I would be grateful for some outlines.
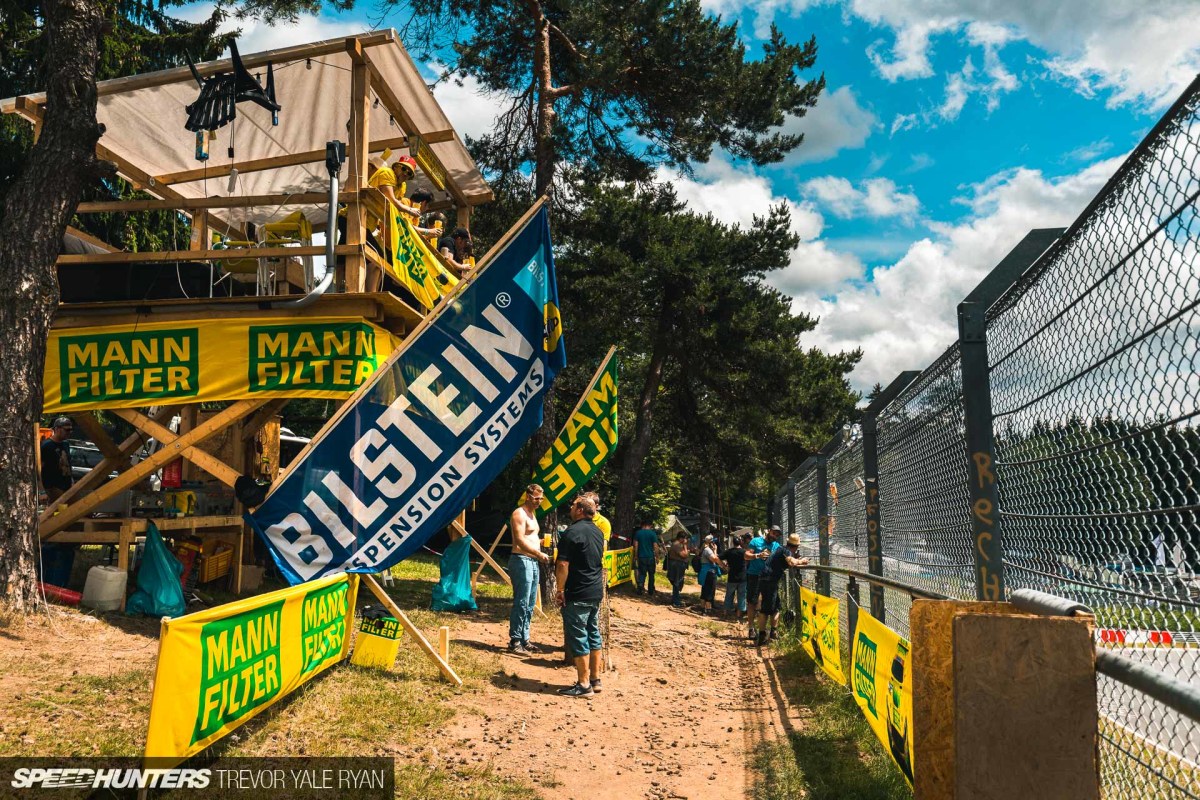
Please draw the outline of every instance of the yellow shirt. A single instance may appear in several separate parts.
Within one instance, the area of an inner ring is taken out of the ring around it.
[[[364,203],[367,215],[367,225],[370,230],[382,224],[390,204],[381,191],[377,194],[369,192]],[[389,167],[384,167],[376,170],[368,179],[368,186],[375,189],[387,186],[396,187],[395,192],[397,198],[403,198],[407,183],[398,183],[394,171]]]
[[[604,536],[606,542],[610,539],[612,530],[612,524],[608,519],[598,512],[594,515],[593,520],[594,524],[600,529]]]

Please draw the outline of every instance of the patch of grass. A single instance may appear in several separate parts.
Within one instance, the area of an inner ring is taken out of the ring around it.
[[[5,705],[5,717],[0,723],[0,756],[30,755],[53,756],[121,756],[139,754],[143,748],[149,710],[151,674],[149,670],[136,669],[102,676],[78,675],[65,678],[48,673],[45,680],[28,691],[13,695]]]
[[[781,654],[773,661],[790,703],[808,711],[799,730],[791,733],[786,741],[778,744],[779,751],[759,757],[757,766],[760,777],[755,786],[755,800],[780,800],[804,795],[814,800],[841,800],[846,797],[861,800],[891,800],[911,797],[912,793],[899,769],[894,765],[873,733],[848,691],[827,678],[801,649],[793,634],[786,632],[777,646]]]

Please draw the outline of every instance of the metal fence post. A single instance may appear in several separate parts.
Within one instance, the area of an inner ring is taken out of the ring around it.
[[[865,504],[868,557],[868,570],[872,575],[883,576],[883,528],[881,518],[881,495],[879,478],[877,420],[879,415],[920,373],[916,371],[905,371],[892,380],[882,392],[876,396],[863,412],[860,424],[862,436]],[[885,594],[883,586],[873,583],[870,587],[870,614],[881,622],[886,622]]]
[[[848,631],[852,649],[854,633],[857,627],[858,607],[860,600],[858,583],[854,576],[849,576],[847,582],[847,594],[851,599],[847,604],[847,609]]]
[[[968,471],[976,593],[977,599],[999,601],[1005,598],[1004,553],[999,513],[999,493],[995,469],[995,453],[987,333],[987,312],[992,306],[1060,235],[1063,229],[1040,229],[1030,231],[959,305],[957,309],[964,409],[965,437],[969,462]]]
[[[877,435],[877,416],[869,410],[863,416],[860,424],[862,432],[864,481],[868,564],[869,574],[883,576],[883,557],[878,466]],[[870,587],[870,604],[871,614],[881,622],[885,622],[885,604],[884,589],[881,585],[872,583]]]
[[[789,477],[784,489],[781,526],[784,538],[793,531],[795,526],[796,511],[795,506],[795,489],[796,483],[794,479]]]
[[[819,563],[824,566],[831,565],[829,534],[829,514],[828,491],[827,460],[826,456],[822,454],[816,458],[816,501]],[[825,596],[830,596],[830,574],[825,571],[817,571],[816,588],[817,592]]]

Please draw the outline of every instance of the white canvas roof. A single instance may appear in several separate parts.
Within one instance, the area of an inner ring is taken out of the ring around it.
[[[186,106],[196,100],[199,88],[186,67],[100,82],[97,118],[106,128],[99,146],[136,169],[121,172],[156,195],[164,184],[186,198],[326,192],[329,181],[322,157],[327,140],[349,141],[352,58],[346,47],[348,39],[358,38],[377,75],[388,88],[380,92],[373,76],[368,130],[374,157],[388,144],[398,153],[407,152],[406,133],[419,133],[432,140],[430,146],[468,206],[489,201],[493,195],[393,29],[242,56],[246,67],[266,84],[265,64],[273,63],[280,124],[273,127],[269,112],[250,102],[239,103],[235,122],[220,129],[204,163],[195,159],[195,135],[185,130]],[[230,164],[278,157],[281,162],[257,171],[240,170],[234,192],[227,191]],[[276,207],[252,210],[224,209],[213,212],[228,219],[261,221],[278,214]],[[412,128],[408,130],[388,110],[387,89],[398,101]],[[202,76],[232,69],[227,59],[197,65]],[[0,111],[23,113],[14,97],[0,102]],[[45,94],[26,96],[36,105],[44,104]],[[321,152],[320,159],[304,163],[306,153]],[[435,192],[436,199],[453,199],[449,193]],[[309,211],[315,221],[323,214],[313,207]],[[417,183],[432,189],[422,174]],[[348,167],[343,167],[342,182],[348,181]]]

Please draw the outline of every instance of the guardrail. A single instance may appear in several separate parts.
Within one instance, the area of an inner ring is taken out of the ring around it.
[[[871,575],[870,613],[906,636],[909,594],[896,583],[955,598],[1003,600],[1026,588],[1057,595],[1092,609],[1098,624],[1098,686],[1102,719],[1102,777],[1106,797],[1200,796],[1200,731],[1187,695],[1200,687],[1200,373],[1200,113],[1200,78],[1183,93],[1069,229],[1032,230],[957,307],[959,338],[923,372],[903,372],[863,409],[861,417],[792,472],[771,503],[770,520],[802,537],[807,554],[821,565],[849,570],[818,573],[817,590],[838,596],[862,579],[849,571]]]

